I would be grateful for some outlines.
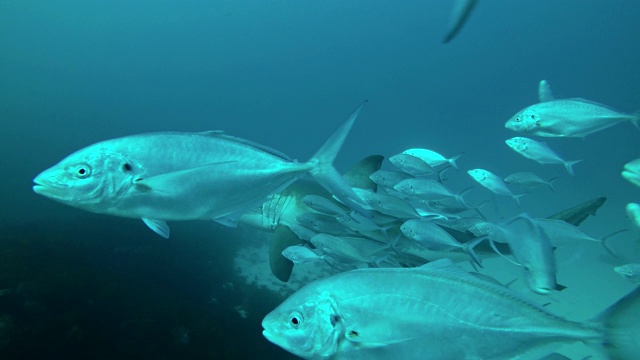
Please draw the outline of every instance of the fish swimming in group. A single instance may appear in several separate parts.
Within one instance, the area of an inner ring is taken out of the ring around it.
[[[625,165],[621,174],[623,178],[624,178],[633,184],[640,187],[640,157],[626,164]]]
[[[506,140],[505,142],[510,148],[527,158],[535,161],[541,164],[560,164],[564,165],[568,173],[573,176],[574,175],[573,166],[582,160],[567,161],[563,159],[557,154],[550,147],[544,143],[523,137],[514,137]]]
[[[637,128],[640,120],[640,113],[628,114],[622,113],[600,104],[580,98],[560,99],[554,99],[547,81],[542,80],[539,86],[539,103],[527,107],[519,111],[505,123],[505,128],[521,133],[547,137],[583,137],[626,121],[632,122]]]
[[[263,231],[273,232],[273,238],[270,244],[269,255],[269,263],[272,273],[281,281],[285,282],[289,280],[293,269],[293,262],[282,255],[283,250],[290,246],[298,245],[303,241],[309,242],[316,232],[296,222],[299,215],[314,211],[305,204],[303,199],[309,195],[321,196],[326,199],[331,198],[331,194],[317,183],[303,179],[295,182],[277,194],[272,195],[269,199],[260,206],[242,215],[239,220],[239,224]],[[369,177],[379,169],[383,160],[381,155],[372,155],[364,158],[342,175],[347,184],[356,189],[376,190],[377,186]],[[360,213],[353,212],[353,217]],[[369,218],[361,214],[361,218]]]
[[[306,359],[408,360],[429,358],[438,359],[510,359],[526,354],[532,358],[540,358],[553,352],[558,345],[580,342],[603,349],[611,359],[634,359],[640,351],[640,290],[636,289],[591,321],[583,323],[566,320],[522,298],[504,286],[463,271],[446,258],[415,268],[371,268],[348,271],[312,282],[293,294],[262,320],[263,334],[266,339],[289,352]]]
[[[520,205],[520,200],[518,199],[526,194],[513,194],[502,179],[498,176],[486,170],[482,169],[471,169],[466,172],[477,182],[484,187],[496,194],[504,195],[512,197],[517,204]]]
[[[614,271],[620,275],[624,278],[635,284],[640,284],[640,264],[636,263],[625,264],[620,266],[614,267]]]
[[[326,259],[326,255],[319,255],[309,248],[305,246],[301,245],[292,245],[283,250],[282,253],[283,256],[291,261],[295,264],[302,264],[314,262]]]
[[[456,161],[461,155],[457,155],[451,158],[447,158],[440,154],[434,151],[429,149],[417,148],[412,148],[406,150],[401,153],[405,154],[410,155],[420,159],[425,162],[432,167],[435,167],[444,164],[450,164],[453,168],[458,169]]]
[[[508,244],[517,265],[521,266],[524,271],[525,282],[530,290],[536,293],[544,295],[556,290],[558,286],[556,279],[556,263],[552,243],[547,233],[534,220],[525,214],[521,214],[506,222],[493,228],[489,235],[493,241],[505,242]],[[497,237],[503,237],[499,240]]]
[[[170,231],[166,221],[179,220],[214,220],[225,225],[235,226],[241,215],[259,206],[272,194],[277,193],[308,173],[330,193],[355,210],[365,213],[361,201],[332,164],[364,104],[363,102],[308,162],[298,163],[279,152],[261,145],[216,131],[197,133],[185,133],[171,132],[134,135],[100,142],[77,151],[35,177],[33,189],[36,193],[71,206],[97,213],[142,219],[147,226],[163,237],[169,237]]]
[[[421,159],[411,155],[402,153],[390,157],[389,160],[390,162],[401,170],[406,173],[413,176],[425,176],[437,173],[437,171],[433,169],[434,168]]]
[[[555,191],[553,184],[558,178],[554,177],[546,181],[541,178],[537,175],[531,172],[518,172],[510,175],[504,178],[504,182],[509,184],[516,185],[528,188],[532,188],[544,185],[548,186],[554,193]]]

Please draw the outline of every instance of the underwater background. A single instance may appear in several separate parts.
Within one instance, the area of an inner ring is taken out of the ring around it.
[[[543,217],[601,195],[609,198],[603,207],[580,227],[590,235],[603,236],[623,228],[632,229],[611,242],[620,258],[609,256],[596,246],[558,254],[558,282],[568,286],[554,312],[574,320],[589,319],[634,287],[611,270],[613,266],[640,260],[639,234],[625,216],[624,204],[640,200],[640,190],[619,176],[624,164],[640,156],[640,130],[623,123],[585,138],[543,139],[565,159],[584,159],[574,167],[576,177],[570,177],[562,166],[540,165],[513,152],[503,142],[516,134],[504,128],[504,122],[519,110],[536,102],[538,81],[548,80],[557,98],[583,97],[631,114],[640,107],[640,4],[633,0],[593,0],[481,1],[458,37],[448,44],[441,44],[454,1],[341,0],[79,1],[0,0],[0,279],[0,359],[269,359],[295,358],[262,338],[261,319],[284,299],[282,295],[248,276],[233,258],[244,249],[258,249],[270,240],[267,234],[244,228],[227,228],[212,222],[173,222],[171,239],[165,240],[148,230],[141,221],[88,213],[46,199],[32,192],[32,178],[70,153],[98,141],[142,132],[220,130],[279,150],[305,162],[362,100],[369,100],[335,162],[341,171],[372,153],[389,157],[411,147],[429,148],[450,156],[461,153],[459,173],[447,172],[448,184],[459,189],[475,185],[465,170],[480,167],[504,176],[517,171],[533,171],[547,179],[558,176],[555,193],[541,187],[522,199],[522,210],[509,198],[496,198],[491,217],[497,219],[524,211]],[[479,186],[468,195],[472,203],[490,199],[492,194]],[[589,349],[578,344],[563,353],[574,356],[590,355]],[[502,261],[493,270],[512,267]],[[254,261],[265,261],[257,251]]]

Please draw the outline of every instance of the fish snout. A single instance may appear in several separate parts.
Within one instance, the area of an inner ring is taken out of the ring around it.
[[[60,171],[56,169],[49,169],[42,172],[36,176],[33,180],[34,184],[32,188],[35,193],[49,198],[58,199],[62,197],[68,193],[69,186],[58,181]]]

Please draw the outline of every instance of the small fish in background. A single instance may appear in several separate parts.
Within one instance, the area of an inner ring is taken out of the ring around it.
[[[432,167],[435,167],[446,163],[450,164],[453,168],[458,169],[456,162],[456,160],[462,155],[460,154],[450,158],[447,158],[440,154],[432,150],[420,148],[411,148],[413,149],[408,149],[402,152],[404,154],[410,155],[420,159],[428,164]]]
[[[563,164],[570,175],[574,176],[573,165],[583,160],[567,161],[563,159],[548,146],[544,143],[523,137],[514,137],[506,140],[505,142],[510,148],[527,158],[535,161],[541,164]]]
[[[508,244],[511,251],[516,262],[515,263],[523,268],[526,282],[530,290],[536,293],[544,295],[558,289],[558,285],[556,281],[556,265],[553,246],[549,237],[540,226],[535,223],[535,220],[524,214],[516,217],[500,226],[499,230]],[[496,251],[501,255],[500,251]]]
[[[621,174],[623,178],[624,178],[633,184],[640,187],[640,157],[626,164],[625,165]]]
[[[353,265],[360,264],[368,264],[372,263],[377,259],[371,254],[366,254],[361,249],[357,248],[348,242],[343,238],[322,233],[315,236],[311,239],[312,244],[318,249],[322,251],[323,253],[336,260],[341,264]]]
[[[351,230],[341,223],[333,216],[315,212],[307,212],[301,214],[296,217],[296,221],[301,225],[319,233],[327,233],[344,235],[349,234],[354,234]]]
[[[455,193],[439,182],[431,179],[423,178],[411,178],[402,181],[395,185],[393,189],[404,195],[415,198],[429,200],[437,200],[447,198],[454,198],[464,204],[465,203],[461,195]]]
[[[453,38],[455,38],[467,21],[477,4],[479,0],[456,0],[450,19],[450,24],[446,34],[441,43],[445,44],[449,43]]]
[[[402,171],[410,175],[415,176],[425,176],[437,173],[437,171],[433,169],[434,168],[424,161],[416,157],[406,154],[401,153],[393,156],[389,158],[389,161],[395,166]]]
[[[619,112],[604,105],[580,98],[560,99],[554,99],[550,86],[546,81],[542,80],[539,85],[539,103],[527,107],[519,111],[504,124],[506,128],[517,132],[546,137],[583,137],[610,127],[622,122],[631,121],[637,128],[640,120],[640,112],[629,114]]]
[[[607,244],[608,239],[622,232],[627,231],[626,229],[616,231],[610,234],[600,238],[596,238],[584,232],[574,225],[562,220],[538,218],[530,220],[537,226],[549,237],[553,247],[573,246],[585,243],[592,243],[601,245],[608,253],[615,257],[617,257]]]
[[[376,184],[386,189],[391,189],[398,183],[406,179],[413,178],[413,176],[405,172],[392,170],[386,170],[382,169],[376,171],[370,175],[370,179]]]
[[[484,187],[496,194],[508,196],[512,197],[520,207],[520,202],[519,198],[526,194],[513,194],[504,181],[498,176],[486,170],[482,169],[471,169],[466,172],[477,182]]]
[[[429,250],[438,251],[448,251],[456,248],[462,250],[467,253],[473,262],[482,267],[480,259],[473,249],[483,239],[479,239],[466,243],[461,243],[441,227],[431,222],[420,219],[411,219],[404,222],[399,228],[405,236],[410,239]]]
[[[376,210],[381,213],[399,219],[420,218],[420,215],[412,205],[406,201],[395,196],[382,193],[362,192],[358,192],[361,199],[374,210]]]
[[[319,255],[309,248],[305,246],[301,245],[294,245],[288,247],[282,251],[282,255],[286,258],[290,260],[295,264],[304,264],[318,261],[324,259],[323,255]]]
[[[628,203],[625,208],[626,212],[627,215],[638,230],[640,230],[640,204],[636,203]]]
[[[346,210],[337,205],[336,203],[322,196],[317,195],[313,194],[308,194],[310,195],[305,195],[302,199],[302,203],[308,207],[320,213],[327,215],[331,215],[336,216],[346,214]]]
[[[531,189],[540,186],[545,185],[549,187],[554,193],[555,191],[553,184],[558,178],[554,177],[546,181],[544,180],[534,173],[530,172],[518,172],[510,175],[505,178],[504,181],[509,184]]]
[[[620,275],[624,278],[635,284],[640,284],[640,264],[636,263],[630,263],[620,266],[614,267],[614,271]]]

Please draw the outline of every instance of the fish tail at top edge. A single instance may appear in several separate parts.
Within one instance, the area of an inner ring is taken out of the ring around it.
[[[356,119],[367,101],[364,101],[349,117],[345,122],[323,145],[313,156],[308,162],[312,166],[310,173],[316,181],[339,200],[349,207],[367,217],[368,213],[364,208],[361,200],[333,165],[333,162],[340,150]]]
[[[610,359],[636,359],[640,353],[640,286],[632,291],[600,314],[595,320],[601,322],[604,326],[604,331],[602,343],[604,350]]]

